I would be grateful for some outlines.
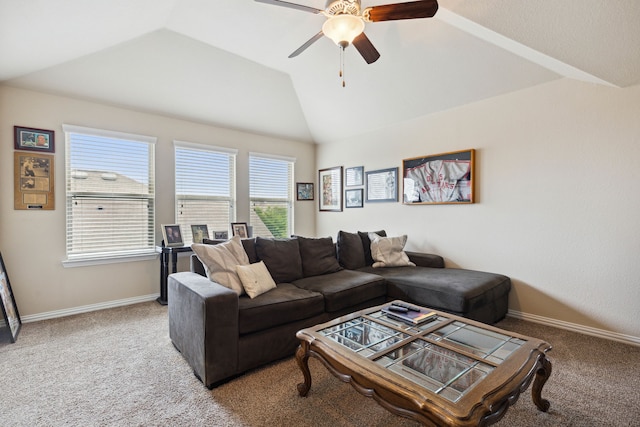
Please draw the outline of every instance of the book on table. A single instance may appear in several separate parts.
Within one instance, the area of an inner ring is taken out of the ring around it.
[[[420,324],[424,322],[435,320],[437,316],[436,312],[421,309],[418,311],[410,310],[406,312],[399,312],[391,310],[388,306],[382,308],[382,312],[387,316],[391,318],[415,325]]]

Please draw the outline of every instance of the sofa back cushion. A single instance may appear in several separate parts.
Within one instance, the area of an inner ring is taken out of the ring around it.
[[[310,238],[299,236],[295,236],[299,243],[299,247],[304,277],[316,276],[335,272],[342,269],[338,262],[336,255],[336,250],[332,237],[318,238]]]
[[[353,270],[365,267],[366,266],[363,248],[361,239],[358,234],[346,232],[341,230],[338,234],[337,241],[337,257],[340,265],[347,269]]]
[[[291,282],[302,278],[303,274],[302,263],[299,248],[299,244],[297,239],[280,239],[255,237],[255,247],[258,258],[263,261],[270,273],[276,283],[282,283]]]

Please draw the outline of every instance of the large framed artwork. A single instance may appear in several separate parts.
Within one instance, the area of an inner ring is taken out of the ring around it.
[[[18,151],[14,151],[14,210],[54,210],[55,206],[54,177],[54,155],[49,155]]]
[[[12,344],[16,341],[19,332],[22,324],[18,310],[9,280],[1,253],[0,254],[0,305],[2,313],[2,318],[9,330]]]
[[[342,181],[343,173],[343,168],[341,165],[340,167],[336,167],[319,170],[319,183],[320,187],[319,208],[320,211],[342,211],[343,201],[342,197],[343,193],[343,185]]]
[[[390,168],[371,171],[366,171],[366,202],[398,202],[398,167]]]
[[[474,173],[475,149],[451,152],[440,154],[411,158],[403,160],[403,204],[465,204],[474,203]]]

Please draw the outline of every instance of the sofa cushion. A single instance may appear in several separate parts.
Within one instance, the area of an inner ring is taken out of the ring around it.
[[[304,277],[320,275],[336,272],[342,269],[337,260],[335,246],[331,237],[321,238],[310,238],[299,236],[295,236],[299,243],[299,247],[302,264],[303,273]]]
[[[260,260],[257,254],[256,249],[256,239],[254,238],[248,238],[246,239],[242,239],[241,241],[247,255],[251,264],[258,262]]]
[[[371,247],[371,240],[369,236],[370,232],[365,232],[357,231],[362,243],[365,259],[365,265],[369,266],[373,264],[374,262],[371,252],[370,245]],[[380,231],[372,232],[382,237],[387,237],[385,229]]]
[[[302,263],[299,250],[299,244],[297,239],[281,239],[256,237],[256,252],[260,260],[264,261],[271,275],[277,284],[294,281],[303,277]]]
[[[409,300],[421,305],[456,313],[463,314],[494,301],[508,294],[512,284],[508,276],[498,274],[461,269],[446,268],[410,267],[376,268],[368,267],[361,270],[365,272],[374,272],[384,277],[388,281],[388,298]]]
[[[242,295],[244,291],[241,281],[236,271],[236,265],[247,265],[249,262],[245,251],[240,242],[240,239],[235,237],[227,241],[216,245],[206,244],[192,244],[191,247],[193,251],[204,266],[206,275],[209,279],[235,291],[238,295]]]
[[[371,255],[374,261],[372,265],[374,268],[387,267],[414,266],[416,265],[410,261],[408,256],[403,250],[406,243],[407,237],[406,235],[394,237],[382,237],[374,233],[370,233],[369,236],[371,240]]]
[[[300,288],[288,283],[279,283],[277,287],[255,298],[244,296],[239,297],[238,327],[241,335],[264,330],[277,326],[319,315],[324,312],[324,300],[321,294]]]
[[[353,270],[361,268],[366,266],[365,257],[362,244],[362,241],[359,235],[355,233],[351,233],[343,231],[339,231],[337,239],[337,258],[341,266],[347,269]]]
[[[237,265],[236,270],[245,291],[250,298],[254,298],[276,287],[276,285],[265,265],[263,261],[257,263],[246,265]]]
[[[293,284],[303,289],[320,293],[324,296],[325,308],[326,312],[335,312],[348,307],[356,306],[361,303],[386,295],[386,281],[381,276],[374,274],[366,273],[358,271],[344,269],[334,273],[310,277],[294,281]]]

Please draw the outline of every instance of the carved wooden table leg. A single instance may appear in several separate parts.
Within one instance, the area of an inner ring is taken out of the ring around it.
[[[543,387],[551,374],[552,368],[551,363],[543,354],[539,362],[542,366],[537,369],[536,374],[532,388],[532,398],[534,403],[541,411],[546,412],[550,409],[550,402],[546,399],[541,398],[541,392]]]
[[[309,343],[305,341],[302,341],[296,352],[296,359],[297,363],[303,374],[304,378],[304,382],[297,385],[297,388],[300,396],[305,397],[308,393],[310,389],[312,381],[310,371],[308,366],[309,352]]]

